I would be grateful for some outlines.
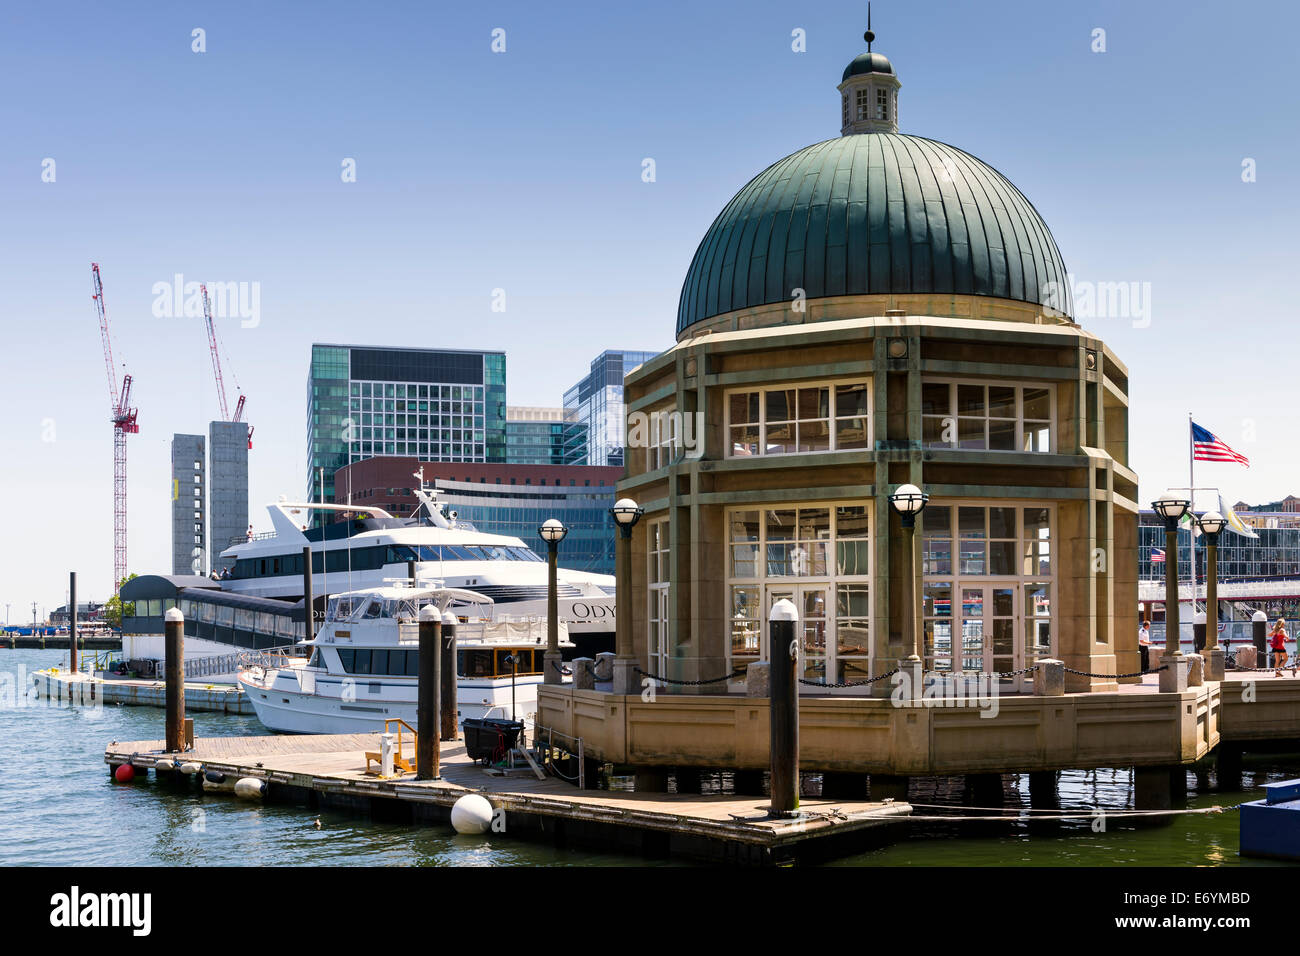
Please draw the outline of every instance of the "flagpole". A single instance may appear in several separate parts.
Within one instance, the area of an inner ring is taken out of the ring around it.
[[[1191,585],[1190,606],[1194,630],[1195,611],[1197,592],[1197,571],[1195,561],[1195,546],[1198,524],[1195,512],[1195,497],[1194,466],[1195,456],[1194,451],[1195,443],[1194,439],[1193,416],[1190,410],[1188,414],[1189,426],[1189,495],[1191,511],[1191,524],[1189,532],[1190,577]]]

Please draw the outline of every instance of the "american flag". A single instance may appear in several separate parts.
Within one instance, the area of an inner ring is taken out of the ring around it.
[[[1248,467],[1250,462],[1247,457],[1235,451],[1209,431],[1193,422],[1192,427],[1192,435],[1194,455],[1195,460],[1236,462]]]
[[[1151,554],[1151,563],[1164,563],[1166,556],[1164,550],[1159,548],[1153,548]]]

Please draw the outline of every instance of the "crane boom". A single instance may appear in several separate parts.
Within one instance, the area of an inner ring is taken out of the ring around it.
[[[98,264],[92,263],[93,301],[95,306],[99,323],[110,393],[111,407],[115,417],[119,407],[119,399],[107,317],[104,302],[102,281]]]
[[[133,380],[131,375],[124,374],[119,389],[112,352],[110,334],[104,301],[103,287],[98,263],[92,263],[93,298],[100,327],[111,401],[111,419],[113,426],[114,454],[114,590],[117,594],[127,571],[127,458],[126,435],[138,433],[137,410],[130,405]]]
[[[202,298],[204,315],[209,341],[211,358],[217,389],[220,412],[222,421],[229,420],[224,381],[220,363],[219,353],[209,297],[204,283],[200,286]]]

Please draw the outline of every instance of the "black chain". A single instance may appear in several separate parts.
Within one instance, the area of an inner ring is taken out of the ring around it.
[[[898,667],[892,670],[872,678],[857,681],[841,682],[816,681],[797,678],[798,683],[812,686],[832,688],[844,688],[868,685],[892,676],[898,672]]]
[[[717,678],[702,680],[675,680],[667,678],[642,670],[638,665],[633,668],[638,673],[653,680],[668,684],[686,686],[697,686],[723,682],[734,679],[745,672],[741,670],[733,670],[730,674]]]
[[[1064,671],[1081,676],[1104,679],[1119,679],[1139,677],[1149,674],[1157,673],[1168,669],[1169,665],[1162,665],[1156,668],[1127,674],[1100,674],[1087,672],[1078,670],[1068,667],[1063,667]]]
[[[567,669],[552,660],[551,664],[562,676],[572,676],[572,669]]]

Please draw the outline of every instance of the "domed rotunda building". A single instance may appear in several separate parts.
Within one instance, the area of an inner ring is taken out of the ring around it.
[[[726,204],[698,245],[681,289],[674,346],[625,379],[628,420],[627,473],[618,490],[645,508],[633,532],[630,582],[620,583],[619,602],[631,611],[633,651],[644,671],[686,682],[739,671],[729,689],[742,690],[746,665],[767,659],[768,610],[781,598],[793,599],[800,613],[798,672],[806,695],[888,695],[890,682],[858,683],[894,670],[913,651],[913,625],[919,630],[926,672],[998,674],[1001,692],[1033,692],[1033,662],[1051,656],[1077,671],[1108,675],[1137,672],[1137,477],[1128,466],[1128,370],[1101,340],[1073,322],[1065,264],[1046,222],[1014,184],[982,160],[943,142],[899,132],[899,78],[887,57],[869,51],[850,62],[839,83],[841,135],[796,151],[760,172]],[[930,496],[909,540],[889,496],[908,483]],[[1067,674],[1067,690],[1116,690],[1116,679]],[[717,685],[659,690],[717,694]]]

